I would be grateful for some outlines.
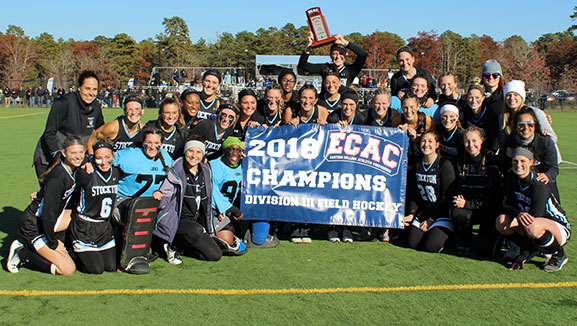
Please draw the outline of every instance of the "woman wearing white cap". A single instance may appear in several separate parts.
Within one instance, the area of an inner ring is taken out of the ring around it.
[[[523,81],[517,80],[512,80],[506,85],[504,93],[505,105],[504,111],[499,118],[499,126],[500,130],[499,139],[499,143],[503,144],[509,134],[510,135],[515,128],[514,123],[516,114],[524,107],[527,107],[524,102],[526,97],[525,84]],[[543,133],[551,138],[557,148],[557,136],[550,124],[545,113],[539,109],[534,107],[528,106],[532,110]],[[560,151],[557,149],[559,163],[561,160]]]
[[[463,156],[463,130],[460,125],[459,120],[459,109],[455,103],[446,103],[440,110],[440,120],[441,120],[439,128],[441,130],[440,135],[440,153],[455,166],[456,166],[458,159]]]
[[[164,249],[169,263],[177,265],[182,263],[177,250],[182,250],[186,253],[198,259],[210,261],[218,261],[222,254],[220,248],[212,238],[215,234],[212,219],[212,183],[210,166],[206,163],[202,163],[205,152],[205,143],[203,138],[197,135],[192,135],[187,140],[184,147],[184,158],[177,159],[172,166],[159,190],[153,192],[153,197],[160,201],[158,219],[154,235],[162,240]]]
[[[570,238],[571,228],[564,210],[559,203],[559,199],[554,190],[551,183],[546,184],[538,180],[537,174],[531,171],[535,161],[533,152],[524,147],[519,147],[514,150],[512,157],[512,169],[505,182],[504,189],[503,214],[499,215],[496,222],[497,230],[519,246],[521,251],[510,268],[511,270],[522,269],[524,264],[529,261],[535,251],[543,252],[552,256],[548,262],[543,266],[543,270],[548,272],[559,271],[568,260],[563,248]]]

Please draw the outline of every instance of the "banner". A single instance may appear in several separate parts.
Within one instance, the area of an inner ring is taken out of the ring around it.
[[[128,88],[133,88],[134,86],[135,79],[134,78],[130,78],[128,82]]]
[[[49,79],[47,83],[46,89],[48,90],[50,96],[54,95],[52,94],[54,82],[54,78],[52,77],[50,78]]]
[[[334,124],[323,126],[312,124],[302,124],[295,126],[264,127],[249,128],[246,137],[246,157],[243,161],[243,173],[241,207],[245,220],[263,220],[372,227],[402,228],[405,206],[408,137],[405,132],[398,129],[355,125],[344,127]]]

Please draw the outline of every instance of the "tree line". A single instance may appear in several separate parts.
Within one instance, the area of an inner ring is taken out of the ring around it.
[[[124,32],[111,37],[99,36],[89,41],[56,39],[49,32],[30,38],[20,26],[9,25],[5,33],[0,32],[0,84],[11,87],[44,84],[48,78],[55,77],[55,87],[70,87],[80,71],[87,69],[97,71],[101,77],[103,86],[124,87],[130,78],[135,78],[137,86],[148,82],[152,68],[156,66],[173,67],[254,67],[255,55],[299,55],[307,44],[308,26],[297,27],[290,23],[279,29],[275,27],[261,28],[255,32],[221,33],[212,44],[201,38],[194,43],[190,38],[188,25],[181,17],[163,18],[164,31],[154,36],[138,42]],[[485,60],[494,58],[500,62],[506,79],[520,79],[536,91],[549,91],[553,89],[562,88],[573,92],[577,91],[577,38],[573,32],[577,24],[562,32],[544,34],[534,42],[529,42],[514,34],[500,43],[488,35],[472,35],[465,37],[449,30],[441,33],[434,31],[424,31],[415,36],[405,40],[395,33],[376,31],[371,34],[352,33],[344,37],[366,49],[369,53],[365,69],[398,69],[395,54],[399,47],[408,46],[415,52],[416,66],[422,66],[435,75],[448,71],[458,75],[462,86],[480,75],[480,68]],[[328,46],[312,51],[317,55],[328,55]],[[577,19],[577,6],[570,18]]]

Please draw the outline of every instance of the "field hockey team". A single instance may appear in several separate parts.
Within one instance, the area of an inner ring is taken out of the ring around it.
[[[297,77],[292,70],[283,70],[278,77],[278,82],[267,87],[262,99],[251,89],[241,90],[235,103],[222,103],[218,96],[223,77],[216,69],[204,72],[201,92],[186,90],[180,94],[168,93],[161,103],[157,119],[143,123],[143,99],[129,95],[124,102],[124,114],[106,124],[96,98],[99,80],[95,72],[85,71],[79,76],[77,88],[54,103],[34,155],[34,162],[40,186],[19,221],[18,228],[20,239],[12,242],[6,268],[14,274],[23,266],[52,274],[71,275],[75,270],[95,274],[118,271],[124,231],[131,214],[127,208],[135,197],[152,197],[158,201],[158,213],[148,255],[122,268],[126,272],[140,274],[150,272],[150,262],[160,256],[175,266],[182,263],[181,254],[205,261],[218,261],[222,255],[243,255],[250,248],[272,248],[279,244],[279,236],[295,243],[310,243],[312,238],[325,238],[334,243],[376,239],[427,251],[506,258],[510,269],[519,269],[535,256],[546,257],[544,271],[560,271],[568,259],[563,249],[571,234],[571,228],[561,204],[556,180],[561,159],[551,118],[539,109],[525,105],[526,94],[524,81],[505,81],[500,64],[494,59],[483,64],[481,78],[467,86],[465,95],[458,92],[457,76],[446,72],[435,81],[428,71],[415,67],[413,51],[406,47],[399,49],[396,56],[401,69],[391,77],[391,89],[377,88],[366,108],[351,84],[365,63],[367,52],[338,35],[330,50],[331,64],[308,64],[312,36],[299,61],[299,69],[323,76],[322,92],[308,84],[295,91]],[[365,125],[402,129],[409,137],[407,193],[404,229],[382,229],[255,221],[244,221],[240,203],[244,141],[246,131],[249,127],[328,123]],[[348,50],[357,54],[351,65],[345,63]],[[436,81],[442,93],[437,96]]]

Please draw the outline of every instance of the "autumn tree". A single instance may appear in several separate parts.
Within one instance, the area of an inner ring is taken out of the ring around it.
[[[419,32],[417,37],[408,38],[408,47],[413,50],[415,57],[415,66],[418,66],[428,70],[434,75],[436,75],[442,71],[441,44],[438,34],[434,31],[424,32]]]
[[[0,66],[0,72],[11,88],[19,86],[26,80],[27,71],[34,56],[34,51],[32,42],[21,27],[13,25],[8,25],[8,28],[5,34],[1,36],[0,45],[2,48],[1,52],[5,53],[2,66]]]
[[[401,37],[396,34],[377,31],[369,35],[365,36],[363,42],[358,44],[365,49],[368,53],[367,61],[365,67],[371,69],[390,69],[396,62],[396,51],[405,44]]]

